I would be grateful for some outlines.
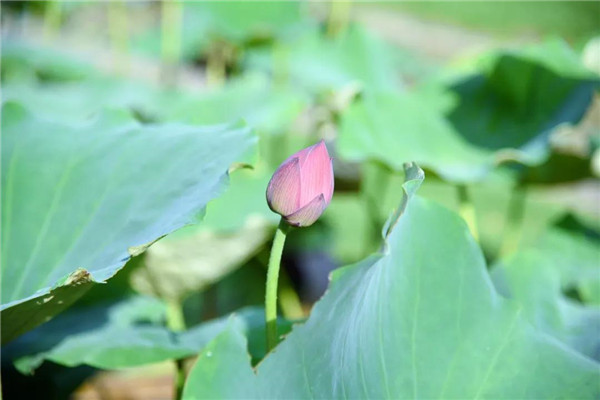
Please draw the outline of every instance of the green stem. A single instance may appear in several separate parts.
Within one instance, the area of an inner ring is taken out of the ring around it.
[[[181,23],[183,11],[181,2],[177,0],[162,0],[162,14],[161,18],[162,40],[161,47],[163,67],[163,79],[168,83],[173,84],[175,79],[175,71],[180,58],[181,46]]]
[[[351,0],[335,0],[330,3],[330,11],[328,19],[327,28],[327,35],[332,38],[335,37],[343,31],[348,23],[350,14]]]
[[[475,208],[469,195],[466,185],[462,184],[458,184],[457,187],[459,206],[459,213],[465,221],[475,240],[479,242],[479,236],[477,228]]]
[[[506,224],[498,256],[501,258],[510,254],[518,249],[521,236],[522,225],[524,218],[527,192],[525,185],[517,184],[513,189],[508,207]]]
[[[172,331],[177,332],[185,330],[185,321],[180,301],[172,300],[167,302],[167,325]],[[176,391],[176,395],[175,399],[181,399],[182,397],[186,376],[184,363],[184,359],[175,359],[176,374],[175,385]]]
[[[212,44],[207,56],[206,71],[206,82],[209,87],[216,87],[220,86],[225,82],[226,74],[226,63],[225,56],[227,44],[225,42],[217,41]]]
[[[183,398],[183,392],[185,384],[186,376],[185,368],[183,359],[175,359],[176,371],[176,380],[175,384],[176,386],[176,390],[175,399],[179,400]]]
[[[122,1],[112,1],[108,3],[108,18],[109,34],[113,50],[114,64],[115,71],[119,74],[124,74],[127,66],[125,58],[128,51],[128,14],[127,5]]]
[[[49,41],[55,37],[58,32],[60,28],[62,16],[62,11],[60,1],[56,0],[48,1],[47,0],[44,11],[43,36],[45,41]]]
[[[173,331],[177,332],[182,331],[186,329],[184,316],[182,308],[180,302],[176,300],[171,300],[167,302],[167,326]]]
[[[277,229],[273,242],[268,265],[265,300],[266,331],[267,345],[267,352],[271,351],[276,345],[278,340],[277,329],[277,290],[279,273],[282,254],[285,241],[289,226],[282,218]]]
[[[275,86],[279,88],[285,88],[289,80],[289,50],[285,44],[276,41],[272,49],[273,71],[273,81]]]

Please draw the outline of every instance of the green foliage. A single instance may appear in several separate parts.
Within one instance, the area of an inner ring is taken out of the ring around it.
[[[30,374],[46,360],[70,367],[86,365],[104,369],[121,369],[192,356],[201,351],[208,342],[222,331],[233,326],[244,333],[250,338],[252,354],[258,357],[264,356],[264,313],[261,309],[251,308],[243,309],[233,315],[224,317],[195,326],[183,332],[172,332],[163,325],[166,315],[166,304],[154,298],[135,296],[115,302],[87,307],[77,307],[24,336],[11,345],[26,354],[17,354],[15,364],[21,372]],[[289,330],[289,323],[281,321],[284,331]]]
[[[449,112],[448,118],[463,137],[477,147],[495,151],[497,160],[514,159],[529,164],[539,164],[547,157],[549,150],[549,137],[553,128],[564,123],[575,124],[580,120],[591,103],[594,92],[600,84],[598,77],[586,70],[564,42],[551,41],[538,46],[525,49],[521,51],[494,54],[482,74],[467,78],[451,87],[452,92],[458,96],[458,105]]]
[[[306,323],[293,329],[283,342],[258,365],[256,373],[250,368],[243,334],[231,327],[212,341],[200,355],[188,379],[184,394],[185,399],[214,398],[270,398],[293,397],[436,398],[543,398],[551,396],[574,398],[592,398],[598,394],[598,370],[596,365],[573,351],[551,340],[542,332],[532,329],[520,307],[498,295],[489,279],[481,253],[464,224],[456,215],[426,200],[414,197],[392,229],[382,251],[357,264],[335,271],[329,291],[315,307]],[[406,185],[407,197],[415,189]]]
[[[143,126],[124,116],[107,113],[88,123],[76,125],[62,124],[38,119],[13,102],[3,107],[2,174],[2,233],[2,340],[7,341],[47,320],[70,304],[94,282],[104,282],[117,272],[131,256],[143,252],[149,245],[163,236],[185,225],[196,221],[206,203],[221,192],[231,163],[243,159],[255,141],[248,128],[242,125],[195,127],[178,124]]]
[[[302,4],[296,1],[286,2],[269,2],[262,4],[258,7],[254,4],[240,1],[229,4],[216,1],[188,5],[191,13],[209,15],[211,36],[224,38],[236,42],[243,42],[248,40],[273,37],[281,34],[300,21]]]
[[[77,122],[84,121],[106,107],[130,109],[144,120],[155,121],[176,121],[198,125],[213,125],[243,119],[261,133],[280,134],[285,131],[290,120],[294,119],[309,101],[306,96],[284,88],[275,88],[262,73],[248,75],[227,83],[224,87],[201,93],[187,91],[163,90],[134,81],[104,77],[89,78],[85,82],[33,84],[29,82],[10,81],[5,85],[3,97],[5,101],[14,101],[26,104],[46,119],[67,120]]]
[[[589,70],[596,55],[592,44],[580,55],[560,38],[529,45],[538,39],[520,36],[505,49],[492,49],[494,37],[433,25],[449,37],[436,44],[426,37],[410,48],[398,48],[410,30],[387,22],[412,23],[408,17],[361,15],[374,5],[285,2],[208,2],[193,3],[47,4],[12,6],[3,16],[2,81],[2,175],[1,314],[3,394],[5,398],[64,398],[96,370],[132,368],[172,360],[177,367],[178,390],[187,398],[598,398],[600,394],[600,283],[597,198],[599,165],[598,74]],[[262,307],[264,299],[268,247],[278,218],[267,206],[264,192],[273,172],[289,155],[324,138],[334,162],[336,191],[329,207],[314,227],[292,230],[284,250],[278,295],[280,344],[267,355]],[[521,27],[527,18],[533,32],[563,32],[575,47],[595,31],[588,26],[597,4],[415,4],[394,7],[496,30],[497,25]],[[453,38],[491,44],[488,51],[454,60],[430,59],[432,47],[450,45]],[[70,57],[80,46],[90,45],[85,62]],[[198,354],[186,383],[183,365]],[[326,287],[332,269],[329,291],[313,306]]]
[[[502,293],[520,302],[529,319],[541,330],[546,331],[572,348],[593,359],[600,360],[600,340],[597,333],[600,328],[600,311],[595,297],[600,291],[600,279],[598,273],[598,265],[600,250],[600,237],[597,232],[587,230],[569,216],[564,222],[575,222],[574,226],[565,228],[560,224],[547,232],[533,245],[525,247],[508,259],[499,263],[492,271],[494,282]],[[574,291],[582,300],[584,304],[566,295],[570,291]]]
[[[205,289],[240,267],[260,250],[270,238],[273,226],[277,224],[279,217],[270,211],[265,201],[264,192],[270,178],[263,166],[256,169],[244,169],[233,173],[230,178],[230,186],[223,195],[208,204],[202,224],[183,228],[149,248],[143,262],[143,267],[134,271],[131,278],[131,284],[139,292],[179,301],[194,293]]]
[[[185,228],[179,233],[156,244],[149,249],[144,261],[144,267],[133,272],[131,279],[132,286],[139,292],[154,295],[166,299],[181,301],[188,295],[197,291],[202,290],[215,283],[250,259],[267,241],[272,229],[265,223],[258,222],[239,229],[234,234],[224,234],[206,229],[195,227]]]
[[[42,84],[34,82],[20,82],[10,81],[3,85],[3,101],[12,101],[25,104],[39,116],[47,120],[52,120],[63,123],[68,122],[83,123],[105,109],[129,109],[143,115],[154,115],[160,104],[160,97],[158,91],[149,86],[133,81],[104,77],[94,77],[81,82],[46,82]]]
[[[167,92],[159,100],[156,105],[156,116],[161,119],[183,121],[195,124],[214,124],[242,118],[261,132],[272,134],[282,134],[291,122],[308,103],[307,96],[284,87],[278,87],[268,80],[264,74],[256,73],[246,75],[228,82],[224,87],[201,94],[193,93]]]
[[[389,45],[370,32],[359,26],[352,26],[340,36],[332,39],[325,37],[322,33],[312,30],[289,41],[282,44],[282,52],[281,59],[276,58],[269,52],[260,51],[250,54],[248,58],[249,65],[267,69],[276,74],[280,73],[287,77],[292,85],[297,85],[314,93],[341,89],[350,85],[356,85],[360,88],[365,87],[389,90],[400,86],[396,60],[390,53]]]
[[[410,92],[402,93],[382,91],[367,92],[342,115],[339,150],[347,158],[359,161],[373,159],[386,163],[390,168],[400,170],[403,160],[414,160],[433,171],[446,180],[454,182],[472,182],[482,180],[498,165],[510,161],[516,161],[528,165],[540,165],[550,154],[550,134],[556,126],[566,123],[575,124],[581,119],[591,103],[594,92],[600,83],[599,79],[583,67],[569,48],[563,42],[551,41],[542,45],[517,52],[494,54],[483,59],[479,74],[464,78],[448,87],[448,91],[426,87]]]
[[[431,106],[429,97],[413,93],[371,93],[367,92],[342,115],[339,147],[342,154],[348,159],[359,160],[375,159],[385,163],[395,170],[400,170],[405,160],[414,160],[425,167],[430,168],[446,179],[454,181],[471,181],[480,179],[492,168],[493,158],[485,151],[476,147],[461,139],[460,135],[436,108]]]
[[[416,2],[386,3],[386,5],[445,23],[455,24],[492,33],[503,36],[512,36],[536,34],[542,37],[549,35],[559,35],[572,39],[583,40],[599,33],[596,15],[600,12],[600,5],[594,2],[576,1],[534,2],[516,2],[490,1],[474,3],[469,3],[462,1],[438,2],[432,4]]]
[[[301,3],[296,1],[284,2],[264,2],[258,7],[250,2],[240,1],[228,2],[207,1],[196,3],[192,2],[184,3],[182,30],[181,52],[184,59],[189,60],[205,57],[218,46],[232,46],[232,51],[247,44],[255,42],[268,41],[279,36],[288,35],[295,25],[301,21]],[[134,39],[134,50],[143,53],[157,56],[160,54],[161,38],[159,29],[155,28],[143,33]]]
[[[34,79],[38,79],[46,81],[78,81],[95,75],[96,73],[92,66],[76,58],[63,54],[57,55],[56,51],[36,46],[10,41],[3,41],[1,56],[3,65],[1,74],[2,80],[24,80],[29,81]]]

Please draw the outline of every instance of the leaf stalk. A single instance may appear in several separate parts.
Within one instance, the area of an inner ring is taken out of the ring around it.
[[[186,329],[182,306],[180,301],[172,300],[167,302],[167,324],[170,329],[175,332],[183,331]],[[174,359],[176,370],[175,382],[176,400],[182,399],[182,398],[186,377],[185,365],[184,364],[184,359]]]
[[[467,188],[466,184],[458,184],[457,188],[459,207],[459,213],[466,223],[471,233],[476,241],[479,242],[479,234],[477,229],[477,225],[475,209]]]
[[[283,249],[286,237],[289,230],[289,225],[282,218],[276,231],[273,242],[269,259],[267,276],[265,298],[265,314],[266,330],[267,352],[271,351],[277,344],[278,340],[277,327],[277,290],[280,266]]]

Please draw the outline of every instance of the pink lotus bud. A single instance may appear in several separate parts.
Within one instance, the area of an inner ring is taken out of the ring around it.
[[[300,227],[310,226],[318,219],[330,202],[333,194],[334,180],[332,162],[324,142],[320,142],[294,154],[281,164],[275,172],[268,185],[266,195],[268,204],[271,210],[281,215],[289,224]]]

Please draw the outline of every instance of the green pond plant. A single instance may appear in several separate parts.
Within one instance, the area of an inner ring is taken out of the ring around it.
[[[281,215],[281,220],[275,234],[269,260],[265,299],[267,350],[273,349],[277,343],[277,328],[276,324],[277,314],[276,306],[278,277],[284,242],[290,226],[301,227],[309,226],[316,222],[331,201],[334,188],[334,178],[332,160],[329,155],[324,140],[316,144],[299,151],[288,158],[278,167],[268,185],[266,193],[267,202],[271,210]]]

